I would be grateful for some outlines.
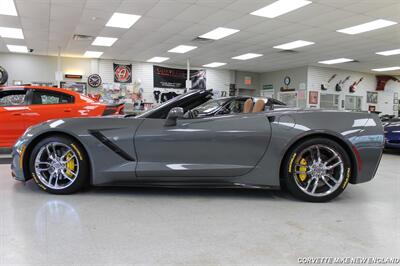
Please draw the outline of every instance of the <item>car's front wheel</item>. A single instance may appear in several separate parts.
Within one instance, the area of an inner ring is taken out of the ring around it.
[[[328,201],[336,197],[344,191],[349,181],[351,173],[351,162],[347,153],[342,146],[333,140],[322,138],[316,138],[304,141],[295,146],[289,153],[285,160],[283,172],[285,183],[289,191],[296,197],[305,201],[318,202],[323,202]]]
[[[38,186],[45,191],[56,194],[68,194],[76,192],[83,188],[88,180],[88,162],[86,154],[80,144],[70,138],[62,136],[52,136],[42,140],[37,143],[30,154],[29,167],[32,177]]]

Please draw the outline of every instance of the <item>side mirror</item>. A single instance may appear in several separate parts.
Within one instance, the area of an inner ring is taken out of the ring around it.
[[[183,118],[184,114],[184,112],[183,108],[179,107],[174,107],[169,111],[165,124],[165,126],[176,126],[177,122],[177,119],[179,119]]]

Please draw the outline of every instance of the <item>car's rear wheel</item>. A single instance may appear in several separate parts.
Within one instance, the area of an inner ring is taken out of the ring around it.
[[[36,144],[32,151],[29,162],[29,166],[30,172],[34,180],[41,189],[47,192],[58,194],[68,194],[76,192],[84,187],[88,180],[89,166],[86,154],[80,144],[69,138],[62,136],[51,136],[40,141]]]
[[[285,183],[289,191],[296,197],[302,200],[314,202],[323,202],[328,201],[336,197],[343,192],[349,182],[351,171],[351,162],[347,153],[342,146],[333,140],[322,138],[316,138],[303,141],[291,149],[285,160],[283,172]]]

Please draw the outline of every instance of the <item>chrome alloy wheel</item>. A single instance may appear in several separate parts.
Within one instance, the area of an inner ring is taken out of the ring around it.
[[[35,159],[34,166],[35,173],[38,178],[46,187],[57,190],[66,188],[73,184],[79,173],[79,163],[78,158],[74,150],[65,144],[58,142],[51,142],[42,147],[41,147]]]
[[[312,145],[304,150],[297,156],[298,160],[295,165],[295,181],[298,187],[306,194],[316,197],[322,197],[331,194],[339,188],[344,178],[344,163],[339,153],[325,145]]]

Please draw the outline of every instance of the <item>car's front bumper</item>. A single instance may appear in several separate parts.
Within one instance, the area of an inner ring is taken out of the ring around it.
[[[26,144],[21,141],[18,141],[15,145],[12,151],[12,152],[11,173],[14,178],[19,181],[27,181],[29,178],[26,177],[24,173],[24,155],[26,151]]]

